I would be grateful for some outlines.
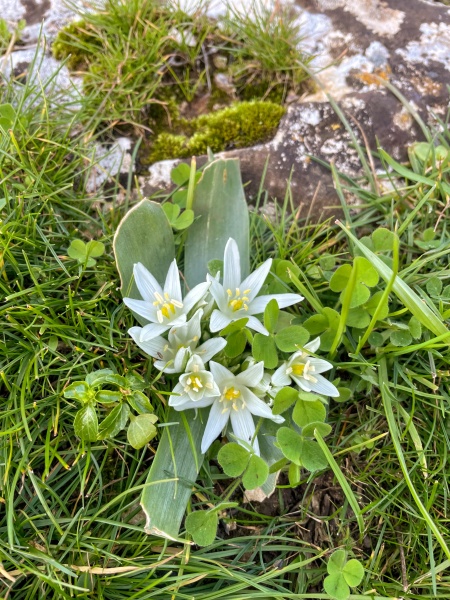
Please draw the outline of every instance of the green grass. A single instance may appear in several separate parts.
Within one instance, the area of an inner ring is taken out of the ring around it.
[[[87,95],[80,109],[28,86],[0,86],[0,104],[12,102],[19,115],[11,136],[0,137],[0,197],[6,200],[0,212],[0,405],[0,578],[3,597],[21,600],[39,598],[172,599],[328,599],[321,586],[326,573],[326,558],[337,546],[346,548],[365,565],[367,575],[351,599],[388,598],[449,598],[449,464],[449,339],[424,328],[414,339],[402,344],[394,333],[405,332],[411,318],[405,300],[425,319],[424,302],[441,322],[449,318],[448,222],[445,216],[449,167],[431,155],[425,166],[411,154],[414,170],[405,177],[377,176],[376,185],[368,188],[365,180],[340,179],[341,185],[361,199],[358,213],[345,207],[345,226],[360,239],[383,227],[399,233],[399,248],[377,252],[415,294],[390,287],[389,315],[373,324],[381,339],[371,337],[358,350],[358,340],[368,328],[342,327],[343,336],[335,351],[336,374],[350,393],[343,403],[331,402],[329,420],[334,429],[327,441],[339,474],[303,475],[298,489],[290,491],[284,475],[274,498],[264,505],[246,504],[224,515],[216,542],[209,548],[184,547],[145,535],[138,500],[157,444],[156,440],[140,451],[132,450],[123,433],[111,441],[82,445],[72,431],[77,404],[62,397],[64,387],[95,369],[110,367],[120,373],[135,371],[152,381],[151,365],[125,334],[134,319],[123,307],[112,252],[112,236],[131,202],[132,173],[125,189],[117,181],[92,194],[85,187],[92,166],[92,141],[105,135],[95,96]],[[289,284],[275,278],[271,284],[295,289],[296,281],[307,293],[300,315],[302,321],[325,306],[341,312],[346,299],[330,289],[329,280],[338,266],[351,263],[359,249],[343,229],[332,223],[314,225],[289,214],[290,194],[279,206],[275,223],[254,212],[250,222],[254,266],[269,256],[293,261],[300,269]],[[190,508],[216,502],[227,493],[229,484],[214,462],[205,462]],[[85,269],[67,254],[73,238],[102,240],[107,249],[94,268]],[[167,410],[149,382],[148,390],[162,421]],[[357,517],[350,508],[355,498],[365,533],[360,537]],[[448,129],[445,125],[438,143],[449,149]],[[384,291],[387,285],[382,279],[374,290]],[[341,481],[346,480],[350,491],[341,492]],[[262,190],[258,203],[268,200]],[[233,497],[243,499],[240,488]]]
[[[163,158],[183,157],[190,153],[179,136],[205,137],[203,120],[207,112],[216,111],[212,116],[221,120],[220,110],[229,106],[239,117],[242,129],[247,125],[246,105],[242,101],[262,100],[282,104],[290,92],[298,93],[305,89],[307,76],[302,64],[308,64],[311,58],[301,50],[301,30],[284,10],[272,11],[262,7],[257,10],[257,20],[231,11],[220,27],[206,15],[207,2],[200,2],[187,14],[180,9],[176,2],[160,3],[154,0],[109,0],[103,9],[91,12],[80,10],[80,19],[64,28],[53,43],[52,50],[56,58],[65,59],[68,67],[82,75],[84,88],[91,98],[90,106],[104,125],[145,137],[140,154],[143,163]],[[227,141],[233,134],[233,126],[217,135],[213,130],[211,145],[218,151],[227,149]],[[261,128],[255,117],[245,134],[245,146],[261,142]],[[197,140],[188,141],[195,153],[206,150],[206,142]]]

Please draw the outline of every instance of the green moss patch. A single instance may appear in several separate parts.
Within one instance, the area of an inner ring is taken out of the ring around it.
[[[181,120],[179,124],[188,134],[183,134],[164,132],[159,134],[150,151],[150,162],[173,158],[182,158],[206,153],[208,148],[215,152],[221,151],[231,148],[240,148],[248,146],[267,140],[274,133],[285,110],[282,106],[269,102],[257,101],[253,102],[240,102],[224,109],[189,120]]]

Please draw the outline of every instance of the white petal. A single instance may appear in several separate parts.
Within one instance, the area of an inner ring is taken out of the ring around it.
[[[205,453],[211,445],[220,434],[228,421],[229,417],[229,409],[222,413],[223,405],[217,399],[212,405],[201,443],[201,452]]]
[[[333,368],[333,365],[327,361],[326,361],[322,359],[313,358],[313,357],[308,359],[311,365],[314,366],[314,374],[324,372]]]
[[[313,384],[312,383],[305,380],[304,378],[296,376],[295,375],[291,373],[290,376],[293,381],[303,390],[311,393]]]
[[[140,263],[136,263],[133,268],[134,280],[143,299],[152,302],[155,300],[155,292],[162,295],[162,289],[160,285],[153,275]]]
[[[232,321],[228,316],[219,311],[220,310],[215,309],[212,313],[210,320],[210,331],[213,332],[221,331],[223,329]]]
[[[265,327],[263,325],[256,317],[252,316],[248,316],[248,321],[246,325],[249,329],[252,329],[267,336],[269,335],[269,333]]]
[[[274,420],[274,416],[270,407],[264,401],[259,398],[249,390],[247,388],[241,392],[247,408],[253,415]]]
[[[169,329],[170,325],[161,324],[157,323],[150,323],[144,326],[141,335],[141,341],[148,341],[160,335]]]
[[[316,377],[318,381],[312,385],[311,383],[311,388],[314,392],[328,396],[335,397],[339,397],[339,392],[335,386],[321,375],[317,375]]]
[[[186,395],[185,400],[182,404],[173,405],[173,408],[178,411],[193,409],[205,408],[206,407],[211,406],[215,399],[216,398],[210,397],[205,397],[200,400],[196,400],[194,401]]]
[[[222,365],[213,361],[210,361],[209,366],[211,372],[216,383],[218,384],[219,388],[222,388],[224,384],[234,380],[235,378],[234,374]]]
[[[272,259],[268,259],[257,269],[246,278],[241,284],[241,290],[242,292],[248,289],[251,291],[248,294],[249,299],[250,303],[257,295],[264,283],[270,270],[272,262]]]
[[[196,337],[200,339],[201,333],[201,327],[200,323],[203,315],[203,310],[199,308],[192,317],[182,328],[178,328],[178,333],[176,330],[174,333],[183,340],[189,341]]]
[[[264,375],[264,364],[262,361],[250,366],[244,371],[240,373],[236,376],[236,382],[244,386],[251,387],[255,387],[262,379]]]
[[[211,358],[217,354],[227,345],[227,341],[224,338],[218,337],[216,338],[212,338],[208,340],[195,349],[195,353],[199,355],[206,364]]]
[[[169,398],[169,406],[173,406],[178,403],[179,399],[183,397],[183,393],[184,389],[182,384],[179,381],[175,386],[172,391],[172,393]]]
[[[195,354],[193,355],[192,355],[188,362],[186,366],[186,373],[194,371],[196,366],[198,371],[203,371],[205,370],[205,366],[203,361],[201,357],[196,354]]]
[[[284,362],[274,373],[272,376],[272,384],[277,387],[282,387],[291,385],[291,379],[286,373],[287,366]]]
[[[169,298],[182,302],[182,295],[180,281],[180,277],[177,265],[175,258],[169,268],[166,278],[164,286],[164,292],[168,294]]]
[[[218,307],[222,311],[226,311],[228,304],[228,297],[222,285],[214,278],[208,276],[207,278],[211,286],[209,291],[211,295],[214,299]]]
[[[190,354],[190,350],[187,348],[180,348],[176,354],[172,365],[174,374],[175,373],[184,371],[184,367],[188,357]]]
[[[156,322],[157,320],[156,308],[152,304],[147,301],[141,300],[137,300],[127,297],[123,299],[125,305],[137,314],[147,320],[152,322]]]
[[[141,341],[142,328],[138,327],[133,327],[128,330],[129,335],[131,336],[137,345],[149,355],[154,358],[158,358],[162,353],[167,342],[163,337],[159,336],[146,341]]]
[[[236,436],[238,442],[243,441],[249,444],[251,443],[255,430],[253,418],[249,410],[245,409],[242,409],[237,411],[231,410],[230,417],[234,435]],[[255,438],[253,445],[255,452],[259,457],[260,454],[258,440]]]
[[[320,337],[317,337],[306,344],[304,345],[304,349],[309,351],[313,353],[316,353],[320,346]]]
[[[250,304],[249,309],[250,314],[258,314],[263,313],[267,305],[272,299],[276,300],[280,309],[290,306],[299,302],[305,298],[297,294],[273,294],[271,295],[265,295],[256,297]]]
[[[199,284],[189,291],[185,298],[183,303],[184,307],[184,312],[187,313],[201,300],[205,297],[210,287],[210,282],[205,282]]]
[[[239,250],[236,241],[230,237],[226,245],[224,253],[224,264],[223,287],[226,290],[230,289],[234,295],[236,288],[239,288],[241,283],[241,278],[240,259]]]
[[[177,372],[172,362],[169,367],[168,365],[167,367],[167,361],[164,361],[158,360],[154,362],[154,366],[155,368],[168,374],[173,374]]]

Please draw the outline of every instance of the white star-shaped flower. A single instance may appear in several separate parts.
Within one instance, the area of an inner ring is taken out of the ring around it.
[[[180,278],[176,260],[171,263],[163,289],[153,275],[139,262],[134,265],[133,272],[135,281],[143,300],[137,300],[130,298],[124,298],[125,305],[150,323],[143,327],[140,336],[141,342],[150,340],[163,333],[173,327],[184,324],[187,319],[187,315],[194,306],[204,298],[210,286],[209,282],[199,284],[189,291],[185,298],[182,297]]]
[[[259,446],[257,438],[253,439],[255,432],[255,425],[253,419],[253,415],[273,420],[277,423],[283,423],[284,417],[273,415],[269,406],[249,389],[255,387],[264,379],[264,367],[263,362],[259,362],[236,375],[223,366],[210,360],[210,369],[214,379],[220,391],[220,396],[214,399],[205,429],[201,445],[202,453],[206,452],[212,443],[220,434],[230,419],[234,435],[239,443],[253,444],[254,452],[259,455]]]
[[[311,357],[308,352],[302,351],[296,352],[273,373],[272,380],[273,385],[278,387],[291,385],[293,380],[302,390],[309,392],[313,392],[327,396],[335,397],[339,397],[339,392],[335,386],[320,374],[333,368],[332,364],[322,359]],[[314,353],[317,351],[320,345],[320,337],[319,337],[304,345],[304,350]]]
[[[224,253],[224,263],[223,284],[219,283],[216,279],[209,276],[208,279],[211,284],[210,292],[214,299],[218,308],[212,312],[210,323],[211,332],[219,331],[232,322],[242,318],[248,318],[247,327],[268,336],[268,331],[254,315],[263,313],[267,305],[272,299],[276,300],[280,308],[288,307],[303,300],[302,296],[292,293],[257,296],[271,268],[272,259],[268,259],[257,269],[242,281],[241,278],[240,257],[237,243],[231,237],[227,243]]]
[[[212,373],[206,370],[203,361],[197,355],[193,355],[188,362],[186,368],[186,372],[180,377],[179,382],[175,387],[169,399],[169,405],[178,411],[189,409],[196,409],[210,406],[220,394],[219,388],[215,382]]]
[[[155,358],[154,367],[169,374],[184,372],[188,359],[194,354],[198,355],[205,364],[226,346],[226,340],[220,336],[212,338],[199,345],[201,333],[201,321],[203,310],[199,309],[187,323],[170,329],[167,340],[161,336],[148,340],[142,340],[143,327],[131,327],[128,332],[138,346],[147,354]]]

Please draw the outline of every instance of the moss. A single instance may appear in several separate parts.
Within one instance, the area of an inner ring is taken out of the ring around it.
[[[191,120],[180,120],[178,124],[188,135],[165,133],[159,134],[154,142],[150,156],[150,162],[174,158],[183,158],[193,155],[205,154],[209,147],[214,153],[228,149],[247,147],[266,140],[274,133],[285,110],[283,107],[269,102],[255,101],[257,102],[240,102],[219,111],[197,117]]]
[[[60,30],[57,35],[55,40],[52,45],[52,50],[54,57],[58,60],[63,60],[69,57],[66,64],[70,70],[80,69],[86,70],[93,58],[92,54],[95,47],[101,48],[101,41],[91,28],[90,24],[83,20],[79,20],[71,23]]]

